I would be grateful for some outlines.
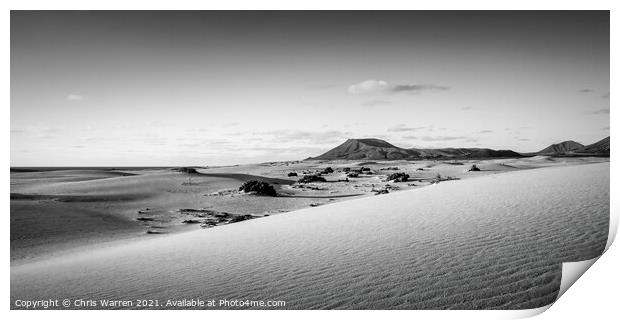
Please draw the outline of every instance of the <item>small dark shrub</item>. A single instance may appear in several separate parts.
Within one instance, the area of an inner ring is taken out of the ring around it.
[[[304,177],[298,180],[298,183],[303,183],[322,182],[326,182],[326,179],[318,175],[305,175]]]
[[[361,167],[360,170],[361,172],[366,171],[370,171],[371,169],[367,167]]]
[[[359,174],[356,172],[349,172],[347,175],[348,178],[355,178],[359,177]]]
[[[327,167],[320,173],[325,174],[333,173],[334,171],[331,167]]]
[[[410,176],[408,174],[400,172],[396,173],[394,173],[390,174],[387,178],[388,181],[401,182],[407,182]]]
[[[396,170],[401,170],[397,167],[387,167],[385,168],[384,168],[379,169],[383,171]]]
[[[181,167],[179,168],[175,168],[174,170],[179,172],[192,174],[196,174],[198,173],[195,168],[185,167]]]
[[[234,223],[243,221],[252,219],[254,217],[250,215],[235,215],[230,221],[230,223]]]
[[[475,164],[473,165],[472,165],[470,169],[467,171],[481,171]]]
[[[344,172],[348,172],[352,170],[348,167],[344,167],[346,168],[342,168],[343,173]]]
[[[249,192],[253,192],[260,195],[275,196],[277,195],[276,190],[269,184],[262,181],[252,180],[244,183],[239,189],[239,191]]]
[[[287,176],[290,177],[297,176],[299,175],[295,172],[289,172]]]

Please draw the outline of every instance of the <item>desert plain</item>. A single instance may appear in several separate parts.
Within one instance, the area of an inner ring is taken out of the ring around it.
[[[287,309],[488,309],[522,309],[539,307],[553,302],[559,289],[562,262],[586,260],[601,255],[607,240],[609,213],[609,158],[535,156],[522,158],[399,161],[305,160],[230,166],[179,168],[13,168],[11,174],[11,299],[81,298],[156,299],[224,298],[229,299],[275,299],[287,301]],[[253,180],[267,182],[277,193],[273,196],[240,191],[240,185]],[[325,181],[299,182],[303,176],[321,176]],[[407,179],[390,180],[394,173],[407,174]]]

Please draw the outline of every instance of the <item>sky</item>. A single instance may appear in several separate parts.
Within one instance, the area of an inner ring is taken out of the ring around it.
[[[609,11],[481,11],[331,11],[295,12],[193,11],[11,11],[11,166],[139,166],[224,165],[302,159],[321,154],[351,138],[380,138],[400,147],[483,147],[530,152],[567,139],[589,144],[609,136],[610,88]]]

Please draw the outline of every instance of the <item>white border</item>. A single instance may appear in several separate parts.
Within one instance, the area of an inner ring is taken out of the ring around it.
[[[530,0],[514,1],[469,1],[447,0],[436,2],[425,1],[417,3],[412,1],[369,1],[365,0],[345,2],[319,0],[299,2],[266,0],[260,1],[238,1],[217,2],[195,1],[130,1],[126,0],[90,1],[6,1],[2,3],[5,8],[2,17],[4,51],[3,77],[4,103],[2,108],[3,134],[3,146],[5,169],[2,173],[4,178],[3,195],[9,194],[10,138],[10,28],[9,9],[30,10],[92,10],[96,9],[119,10],[181,10],[215,9],[308,10],[328,9],[333,10],[490,10],[611,10],[611,35],[618,35],[617,13],[618,1],[534,1]],[[617,313],[616,306],[619,286],[620,254],[616,246],[611,247],[588,272],[547,311],[541,315],[541,319],[555,319],[599,316],[605,318]],[[306,311],[208,311],[181,311],[182,318],[253,318],[278,319],[327,317],[331,318],[354,317],[358,319],[384,317],[403,319],[419,318],[446,319],[489,319],[506,318],[507,314],[526,316],[545,310],[536,310],[515,313],[500,311],[329,311],[322,312]],[[105,311],[69,311],[39,312],[12,311],[3,318],[11,318],[82,319],[86,317],[150,317],[159,319],[177,315],[179,311],[117,311],[112,314]],[[2,282],[4,302],[10,301],[9,271],[10,267],[9,244],[5,242],[2,251],[5,261]],[[617,71],[617,42],[611,38],[611,88],[615,87]],[[9,236],[9,200],[6,196],[2,199],[5,214],[2,229],[6,241]],[[612,161],[611,172],[611,194],[618,194],[618,168]],[[616,221],[618,216],[617,201],[611,198],[611,211]],[[612,142],[612,159],[617,158],[619,147],[616,138]],[[612,111],[610,115],[611,123],[619,124],[617,113]],[[8,314],[8,304],[1,310]]]

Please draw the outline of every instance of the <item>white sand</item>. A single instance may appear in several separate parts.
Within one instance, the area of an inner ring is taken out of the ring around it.
[[[86,299],[191,299],[262,299],[285,300],[288,308],[459,308],[534,308],[553,302],[559,288],[562,262],[589,259],[603,252],[608,231],[609,209],[609,162],[518,171],[459,181],[444,182],[425,188],[351,200],[216,228],[151,238],[93,251],[73,253],[11,268],[11,299],[81,298]]]

